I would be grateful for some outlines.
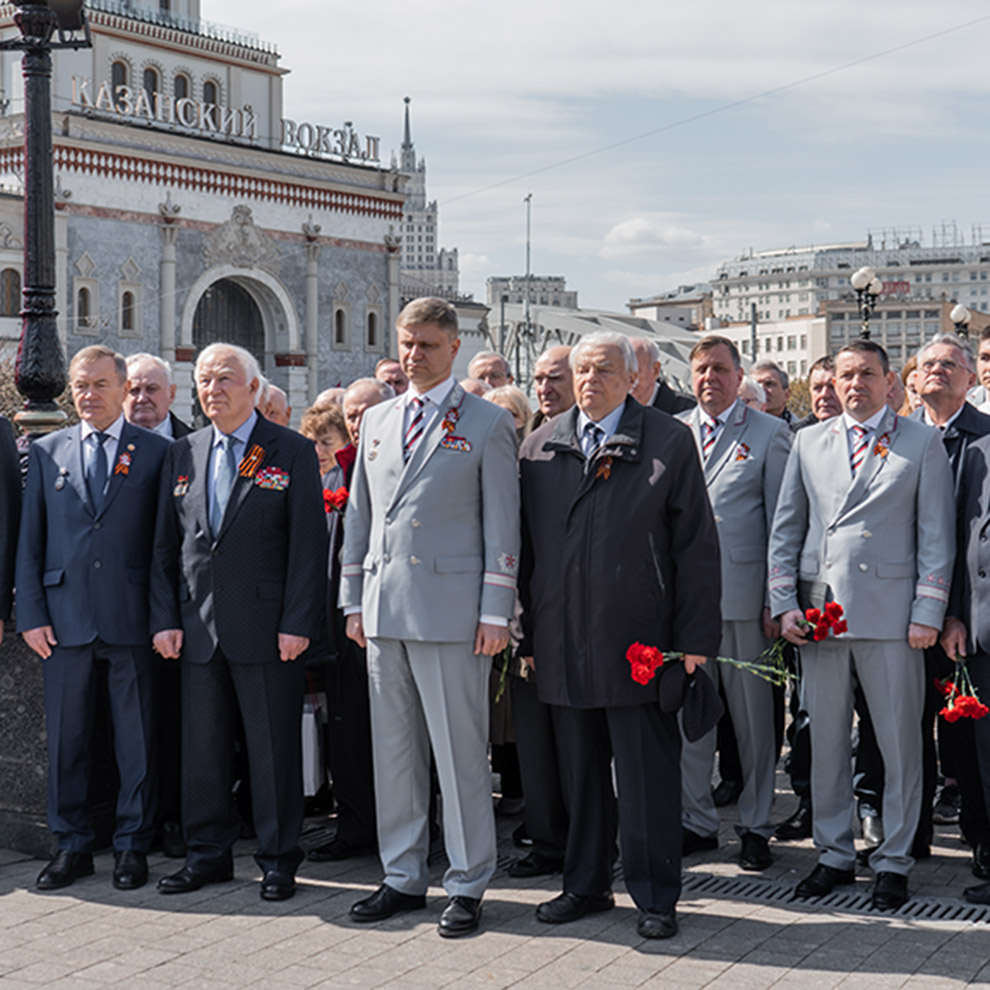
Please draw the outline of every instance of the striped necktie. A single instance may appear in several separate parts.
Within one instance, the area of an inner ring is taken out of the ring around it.
[[[583,444],[586,458],[590,460],[594,455],[600,446],[604,437],[604,432],[596,423],[588,423],[584,428]]]
[[[412,398],[410,404],[412,412],[411,420],[405,432],[403,447],[403,455],[404,461],[408,461],[416,444],[424,433],[425,411],[426,400],[418,396]]]
[[[703,458],[707,460],[715,444],[719,423],[717,419],[712,418],[703,422],[703,441],[702,448]]]
[[[859,425],[852,426],[853,438],[851,457],[851,468],[854,476],[865,459],[869,444],[867,439],[869,431],[866,427]]]

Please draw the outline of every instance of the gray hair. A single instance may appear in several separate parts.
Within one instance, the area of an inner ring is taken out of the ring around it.
[[[259,385],[255,401],[255,407],[262,410],[268,403],[270,391],[270,386],[268,380],[264,375],[259,373],[258,377]]]
[[[343,399],[346,400],[347,396],[360,389],[367,388],[377,391],[381,398],[381,402],[395,397],[395,393],[391,386],[375,378],[367,377],[363,377],[351,382],[344,391]]]
[[[149,353],[141,352],[128,356],[126,359],[127,370],[129,375],[137,364],[144,362],[150,362],[162,372],[163,372],[169,385],[173,383],[172,378],[171,367],[169,363],[158,356]]]
[[[633,374],[638,372],[638,361],[634,350],[627,336],[616,332],[608,331],[598,331],[582,337],[580,341],[572,347],[569,357],[569,362],[572,372],[575,368],[578,357],[582,349],[595,346],[604,347],[608,346],[617,347],[623,355],[627,371]]]
[[[637,344],[644,350],[649,360],[650,364],[661,363],[661,352],[659,346],[655,341],[645,337],[633,337],[629,340],[635,351]]]
[[[214,359],[221,353],[230,353],[243,372],[247,383],[256,378],[260,384],[265,382],[256,359],[250,352],[243,348],[233,344],[218,342],[207,345],[197,357],[194,368],[194,378],[198,378],[199,369],[205,363]],[[259,394],[263,391],[259,388]],[[264,392],[267,396],[267,388]]]
[[[471,373],[472,366],[480,359],[485,359],[496,358],[502,362],[504,372],[507,376],[511,373],[511,369],[507,360],[501,355],[493,351],[480,351],[473,356],[468,366],[468,371],[469,377],[474,377]]]
[[[789,386],[789,375],[777,364],[773,360],[766,359],[757,362],[751,366],[751,375],[757,373],[765,371],[774,371],[778,376],[782,389],[786,391]]]
[[[916,356],[918,365],[921,365],[923,356],[930,348],[936,345],[947,345],[956,348],[962,356],[969,372],[974,374],[976,363],[972,349],[966,340],[954,333],[940,332],[934,336],[919,349]]]
[[[763,386],[757,381],[749,375],[745,375],[740,384],[739,390],[741,393],[744,388],[749,388],[753,393],[758,403],[766,403],[766,392]]]

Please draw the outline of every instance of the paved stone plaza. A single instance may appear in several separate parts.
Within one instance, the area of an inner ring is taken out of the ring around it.
[[[519,818],[500,819],[500,867],[486,898],[482,932],[473,937],[444,941],[434,931],[445,896],[437,883],[444,863],[438,854],[427,909],[367,927],[354,924],[346,917],[351,902],[375,888],[380,878],[377,860],[368,857],[340,864],[304,864],[298,896],[280,904],[260,901],[250,842],[238,844],[235,882],[208,887],[192,895],[165,897],[156,892],[153,881],[180,865],[157,854],[151,858],[152,882],[139,892],[116,892],[109,883],[113,860],[107,851],[97,856],[95,875],[60,893],[40,894],[32,886],[42,864],[15,853],[0,853],[0,986],[76,990],[115,986],[155,990],[166,988],[365,988],[489,990],[645,987],[672,990],[706,987],[766,988],[909,987],[928,990],[990,984],[990,919],[990,911],[966,907],[958,894],[971,883],[968,852],[950,828],[940,828],[934,858],[915,867],[911,890],[917,896],[894,916],[869,913],[867,877],[829,898],[827,905],[792,902],[785,894],[814,863],[811,841],[770,845],[777,859],[766,875],[744,874],[735,863],[739,845],[729,824],[734,808],[723,814],[722,849],[687,859],[680,934],[669,942],[643,942],[635,932],[636,911],[619,883],[616,910],[557,928],[537,922],[533,907],[559,891],[559,877],[517,882],[504,869],[516,854],[510,835]],[[776,817],[786,817],[795,799],[779,794]]]

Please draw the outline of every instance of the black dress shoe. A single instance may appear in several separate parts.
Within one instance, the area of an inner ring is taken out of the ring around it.
[[[87,852],[76,852],[68,850],[60,850],[51,860],[41,872],[36,881],[36,888],[42,890],[52,890],[59,889],[69,886],[80,878],[92,875],[94,871],[92,855]]]
[[[870,815],[862,817],[861,821],[862,837],[868,849],[874,849],[880,846],[884,840],[884,831],[882,821],[879,815]]]
[[[990,843],[984,842],[979,842],[974,845],[973,850],[971,871],[976,878],[983,880],[990,880]]]
[[[160,893],[169,894],[194,892],[209,884],[223,882],[233,879],[233,867],[231,862],[220,862],[212,865],[204,864],[198,867],[185,866],[175,874],[163,877],[159,880],[157,888]]]
[[[187,848],[180,823],[172,821],[167,821],[162,824],[160,831],[160,842],[162,853],[169,858],[185,858],[187,854]]]
[[[880,910],[896,910],[909,900],[907,875],[890,872],[878,872],[872,896],[872,906]]]
[[[536,918],[544,923],[559,924],[575,921],[589,914],[607,911],[614,907],[614,898],[611,891],[594,895],[579,895],[575,893],[564,891],[554,899],[540,904],[536,910]]]
[[[482,908],[481,898],[474,898],[462,895],[453,895],[442,913],[438,925],[438,932],[441,936],[449,938],[462,936],[474,931],[479,927]]]
[[[146,853],[133,850],[122,850],[114,852],[115,862],[112,879],[113,885],[116,889],[125,890],[138,889],[146,884],[148,877],[148,870]]]
[[[736,802],[742,791],[744,784],[740,781],[723,780],[712,790],[712,798],[715,806],[721,808]]]
[[[508,875],[515,878],[527,878],[554,874],[562,871],[562,864],[560,860],[553,859],[535,851],[530,851],[526,856],[515,861],[507,870]]]
[[[682,856],[687,856],[699,851],[717,850],[718,846],[718,836],[703,836],[686,827],[682,827]]]
[[[971,903],[985,905],[990,905],[990,882],[987,882],[964,889],[963,894],[964,898]]]
[[[767,869],[772,865],[773,858],[769,850],[768,840],[759,834],[752,832],[747,832],[742,837],[741,844],[740,865],[743,870],[760,871]]]
[[[272,901],[280,901],[290,899],[296,892],[296,882],[292,874],[275,871],[266,871],[261,884],[260,893],[261,899]]]
[[[819,863],[809,875],[796,886],[794,896],[798,898],[815,897],[824,896],[832,892],[836,886],[850,884],[855,881],[855,870],[841,870]]]
[[[641,937],[651,939],[663,939],[672,937],[678,933],[678,925],[675,908],[671,908],[665,911],[653,912],[642,912],[637,923],[637,932]]]
[[[374,893],[352,905],[348,914],[355,921],[365,923],[387,919],[398,913],[425,908],[426,902],[425,894],[417,895],[405,894],[383,883]]]
[[[308,859],[315,862],[340,861],[353,857],[372,854],[375,846],[369,845],[355,845],[337,837],[309,851]]]
[[[794,814],[776,827],[774,834],[778,840],[787,841],[806,839],[812,837],[812,816],[810,804],[802,802]]]

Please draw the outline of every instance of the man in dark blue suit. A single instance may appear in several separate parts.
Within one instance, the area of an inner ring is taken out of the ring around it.
[[[81,424],[40,439],[31,445],[16,565],[18,631],[42,659],[49,757],[48,820],[59,850],[37,879],[38,889],[58,889],[94,872],[91,849],[94,840],[87,809],[94,667],[98,661],[108,663],[109,697],[119,775],[113,882],[118,889],[135,889],[147,882],[146,852],[154,834],[157,790],[155,780],[155,693],[159,667],[149,644],[148,584],[160,468],[169,442],[124,420],[122,406],[127,384],[125,359],[108,348],[93,345],[77,353],[69,366],[70,387]]]
[[[298,842],[303,816],[301,737],[304,667],[297,659],[317,635],[326,593],[327,532],[318,463],[312,441],[257,414],[254,407],[261,374],[251,353],[232,345],[213,344],[199,354],[195,374],[200,405],[212,425],[173,442],[165,459],[156,532],[151,611],[155,647],[164,658],[182,658],[182,816],[188,851],[184,869],[158,882],[161,893],[183,893],[233,877],[231,850],[240,830],[232,796],[232,754],[238,711],[244,724],[258,849],[256,860],[264,873],[260,896],[268,900],[283,900],[295,894],[295,871],[303,857]]]

